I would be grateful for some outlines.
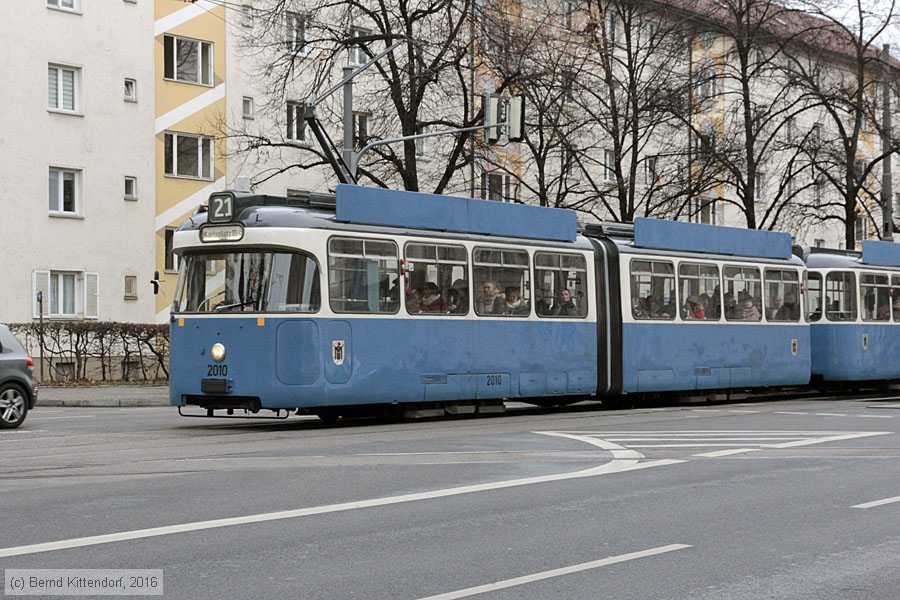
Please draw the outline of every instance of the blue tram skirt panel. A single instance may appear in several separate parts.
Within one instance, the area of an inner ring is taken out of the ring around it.
[[[622,364],[624,393],[636,393],[733,388],[749,388],[808,384],[810,377],[810,340],[808,327],[804,325],[664,323],[625,323],[623,327],[623,343]]]
[[[247,317],[177,318],[171,329],[170,389],[172,405],[185,406],[188,396],[207,396],[201,390],[202,379],[225,379],[228,392],[219,397],[257,397],[264,409],[306,408],[363,404],[399,403],[595,394],[597,383],[597,326],[590,321],[574,322],[552,320],[532,321],[492,319],[426,318],[288,318],[255,316]],[[215,364],[209,350],[217,341],[226,347],[226,358]]]
[[[828,381],[900,380],[900,325],[888,322],[884,323],[863,323],[815,323],[810,325],[812,343],[816,349],[812,364],[812,373]]]

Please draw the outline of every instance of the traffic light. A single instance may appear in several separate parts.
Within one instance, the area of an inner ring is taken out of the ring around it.
[[[507,116],[507,126],[508,140],[511,142],[519,142],[523,140],[525,136],[525,98],[523,94],[511,97],[508,101]]]
[[[502,129],[500,120],[501,104],[501,98],[497,95],[490,94],[484,96],[483,103],[483,107],[485,131],[485,142],[490,145],[495,144],[499,141],[502,133]]]

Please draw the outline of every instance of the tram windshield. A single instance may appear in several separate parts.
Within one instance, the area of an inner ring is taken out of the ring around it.
[[[189,253],[184,258],[173,308],[174,312],[223,313],[239,311],[268,312],[317,312],[320,307],[320,283],[317,263],[311,256],[296,252],[259,251],[255,252]]]

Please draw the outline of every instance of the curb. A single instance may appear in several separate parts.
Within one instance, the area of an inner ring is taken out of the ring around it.
[[[39,396],[34,410],[38,410],[42,407],[166,407],[171,406],[168,399],[123,399],[119,400],[113,399],[63,399],[59,398],[43,399]]]

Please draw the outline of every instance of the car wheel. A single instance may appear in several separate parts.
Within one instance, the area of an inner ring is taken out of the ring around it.
[[[22,389],[17,384],[7,383],[0,386],[0,428],[15,428],[21,425],[25,419],[28,411],[27,399]]]

